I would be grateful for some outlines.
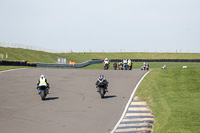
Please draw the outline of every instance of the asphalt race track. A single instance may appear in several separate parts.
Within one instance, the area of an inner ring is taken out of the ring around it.
[[[112,70],[94,70],[72,69],[30,69],[24,69],[11,71],[0,73],[0,132],[3,133],[109,133],[114,127],[120,118],[135,86],[146,72],[139,70],[126,71]],[[37,93],[36,86],[37,80],[41,74],[44,74],[48,80],[51,86],[50,93],[45,101],[42,101],[40,97]],[[108,93],[106,93],[105,98],[101,100],[99,93],[96,92],[95,82],[100,74],[103,74],[109,82]]]

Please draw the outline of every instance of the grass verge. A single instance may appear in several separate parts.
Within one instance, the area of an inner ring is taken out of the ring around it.
[[[11,69],[23,68],[25,67],[19,66],[1,66],[0,64],[0,71],[3,71]]]
[[[167,67],[168,68],[182,68],[182,66],[187,66],[189,68],[200,68],[200,63],[196,63],[184,62],[149,62],[150,68],[151,69],[161,69],[161,67],[163,67],[166,63]],[[79,69],[103,69],[103,65],[101,63],[99,64],[93,64]],[[133,69],[140,69],[143,63],[144,62],[133,62]],[[111,62],[109,69],[110,70],[114,70],[113,66],[113,62]]]
[[[154,126],[154,133],[191,133],[195,133],[199,132],[200,126],[200,98],[199,99],[200,93],[200,72],[198,68],[185,69],[171,68],[172,69],[160,70],[154,70],[147,75],[139,87],[136,95],[143,101],[147,101],[154,114],[156,118],[156,122]]]
[[[56,63],[57,59],[58,58],[62,58],[66,57],[68,63],[70,60],[77,63],[81,63],[92,59],[106,59],[104,58],[113,59],[199,59],[200,55],[200,53],[49,53],[40,51],[30,50],[18,48],[8,48],[0,47],[0,59],[2,58],[1,55],[5,55],[3,59],[5,59],[7,53],[8,57],[8,60],[25,60],[29,63],[41,62],[44,63]]]

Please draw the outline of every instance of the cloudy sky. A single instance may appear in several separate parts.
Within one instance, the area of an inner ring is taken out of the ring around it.
[[[41,47],[56,50],[80,52],[86,51],[99,52],[103,50],[109,52],[118,52],[122,51],[131,52],[176,52],[176,50],[184,52],[196,52],[200,53],[200,0],[0,0],[0,42],[11,43],[15,43]]]

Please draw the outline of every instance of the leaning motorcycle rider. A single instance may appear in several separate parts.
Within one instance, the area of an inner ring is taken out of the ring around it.
[[[40,95],[40,88],[39,90],[40,86],[46,86],[47,88],[47,93],[49,93],[49,88],[50,90],[49,82],[48,84],[46,77],[45,79],[44,75],[41,75],[39,79],[38,78],[37,87],[38,92]]]
[[[104,76],[105,75],[100,75],[95,84],[97,89],[97,92],[99,92],[99,90],[98,83],[103,81],[103,82],[105,86],[104,87],[106,92],[108,92],[108,88],[106,87],[108,87],[108,83],[109,83]]]

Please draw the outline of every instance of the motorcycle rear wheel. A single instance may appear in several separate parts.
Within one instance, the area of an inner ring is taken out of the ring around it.
[[[42,100],[45,100],[46,95],[45,94],[45,90],[41,90],[41,91],[40,95]]]

